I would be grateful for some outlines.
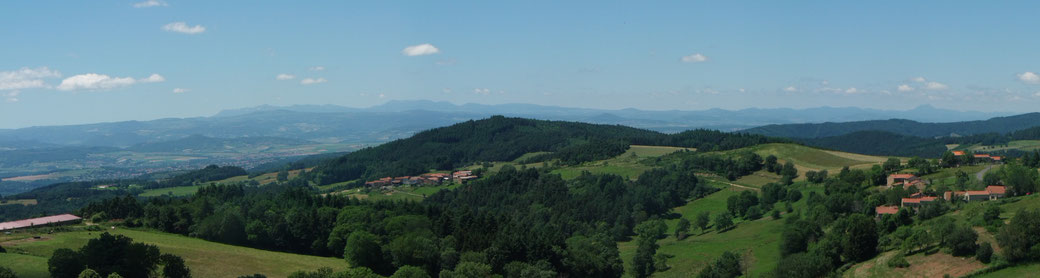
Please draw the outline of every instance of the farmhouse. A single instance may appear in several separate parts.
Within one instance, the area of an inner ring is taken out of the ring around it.
[[[902,198],[901,202],[901,206],[906,207],[918,208],[923,205],[936,201],[937,197],[931,196],[921,196],[923,197]]]
[[[79,217],[71,214],[63,214],[44,217],[20,220],[0,223],[0,231],[34,227],[52,225],[75,224],[83,219]]]
[[[952,154],[956,156],[963,156],[967,154],[963,151],[952,151]]]
[[[912,174],[890,174],[887,179],[887,187],[892,187],[896,185],[903,185],[904,183],[909,184],[909,182],[919,181],[921,179]]]
[[[879,206],[875,208],[876,215],[879,217],[882,215],[889,214],[897,214],[899,210],[899,206]]]
[[[951,200],[959,198],[965,201],[976,201],[995,200],[1003,198],[1006,196],[1006,187],[1001,185],[989,185],[984,190],[964,191],[948,191],[944,193],[944,199]]]

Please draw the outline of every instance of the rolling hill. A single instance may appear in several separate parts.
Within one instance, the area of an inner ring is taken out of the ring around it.
[[[696,130],[675,134],[668,134],[636,128],[614,125],[601,125],[572,122],[536,120],[496,116],[486,119],[466,122],[421,132],[411,137],[360,150],[319,166],[307,176],[318,184],[327,184],[363,178],[390,176],[416,175],[432,170],[449,170],[466,166],[477,162],[500,161],[512,161],[527,153],[544,152],[558,152],[547,156],[541,156],[541,160],[556,159],[577,163],[608,158],[621,154],[631,145],[649,145],[687,147],[702,150],[723,150],[739,148],[764,143],[786,141],[757,135],[735,134],[704,130]]]
[[[790,138],[817,138],[839,136],[862,131],[883,131],[903,135],[931,138],[936,137],[959,136],[989,133],[1007,133],[1040,125],[1040,113],[1029,113],[1019,115],[993,118],[986,120],[940,123],[927,123],[910,120],[900,119],[860,121],[838,123],[834,122],[799,124],[784,124],[768,125],[744,130],[744,132],[763,135]]]

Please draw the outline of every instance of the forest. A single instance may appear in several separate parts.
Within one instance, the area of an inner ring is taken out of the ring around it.
[[[718,167],[698,165],[705,162],[720,163],[714,160],[694,160],[684,163],[672,163],[646,172],[633,181],[614,175],[597,175],[586,173],[572,180],[565,180],[545,169],[503,167],[499,172],[454,190],[441,191],[420,202],[365,201],[334,195],[319,196],[301,179],[259,187],[243,185],[211,185],[203,187],[191,198],[155,198],[143,201],[129,196],[90,203],[79,212],[92,220],[125,219],[125,225],[146,227],[225,243],[298,253],[342,257],[353,266],[363,267],[377,274],[390,275],[402,269],[417,267],[434,276],[448,277],[457,272],[481,271],[506,275],[524,272],[567,275],[574,277],[621,277],[623,268],[615,242],[639,235],[639,224],[674,216],[668,210],[718,190],[693,175],[697,169]],[[652,252],[645,252],[649,265],[664,259]],[[760,157],[756,162],[759,170],[763,165]],[[726,166],[725,168],[756,166]]]
[[[368,180],[379,177],[415,175],[434,170],[451,170],[479,162],[512,161],[527,153],[544,152],[555,152],[551,155],[540,156],[539,159],[556,159],[569,164],[573,164],[610,157],[624,152],[628,145],[652,145],[696,148],[703,151],[735,149],[769,142],[787,142],[787,140],[754,135],[706,130],[693,130],[671,135],[652,131],[616,125],[600,125],[570,122],[536,120],[495,116],[487,119],[465,122],[421,132],[409,138],[397,140],[378,146],[357,151],[320,165],[305,175],[305,179],[320,185],[359,179]]]

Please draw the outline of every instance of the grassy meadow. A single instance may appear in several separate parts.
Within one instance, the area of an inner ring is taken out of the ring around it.
[[[257,273],[265,274],[269,277],[285,277],[295,271],[304,270],[312,271],[321,267],[330,267],[338,271],[349,267],[343,259],[302,255],[262,250],[211,242],[200,239],[167,233],[117,228],[107,232],[128,236],[139,242],[156,245],[161,252],[174,254],[183,257],[190,268],[194,277],[234,277]],[[78,231],[43,234],[41,239],[32,239],[29,233],[19,233],[0,237],[0,242],[9,252],[0,255],[0,266],[12,268],[22,278],[50,277],[47,271],[47,260],[56,249],[63,248],[77,249],[86,244],[88,240],[96,237],[102,232]]]

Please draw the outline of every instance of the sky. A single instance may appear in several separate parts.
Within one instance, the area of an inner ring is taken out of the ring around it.
[[[856,107],[902,110],[924,105],[960,110],[1015,112],[1035,112],[1040,105],[1040,19],[1040,2],[1028,1],[416,1],[212,1],[138,0],[126,1],[0,1],[0,128],[9,128],[212,115],[222,110],[263,105],[328,104],[365,108],[392,100],[427,100],[485,104],[522,103],[604,109],[684,110],[761,108]]]

